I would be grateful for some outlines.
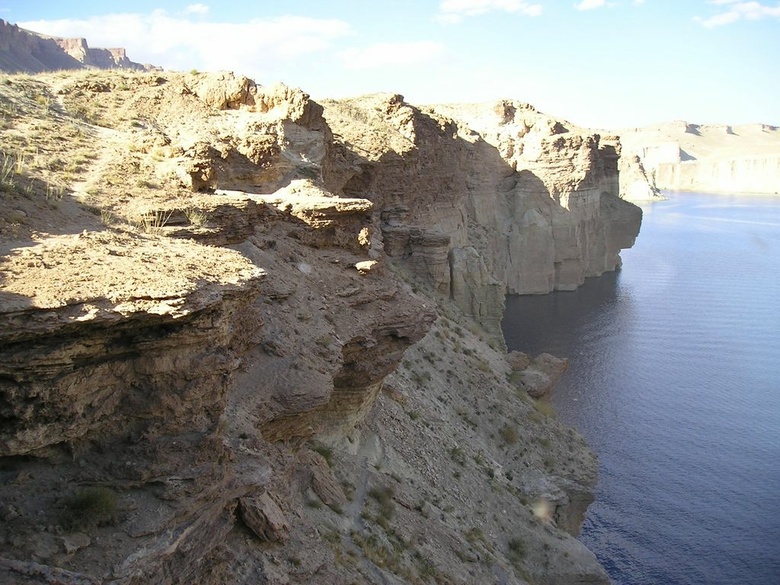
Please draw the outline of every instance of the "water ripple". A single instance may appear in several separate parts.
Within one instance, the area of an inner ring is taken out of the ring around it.
[[[655,206],[646,215],[636,248],[624,252],[624,268],[620,273],[589,281],[580,291],[536,297],[508,298],[504,330],[509,348],[533,352],[549,351],[572,359],[553,399],[562,419],[580,429],[600,456],[602,471],[596,499],[583,528],[583,541],[594,551],[617,585],[677,584],[682,585],[763,585],[780,583],[780,300],[780,205],[769,199],[725,198],[687,193]]]

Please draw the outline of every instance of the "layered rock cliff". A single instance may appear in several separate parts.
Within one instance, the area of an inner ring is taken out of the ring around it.
[[[639,212],[616,197],[619,146],[510,101],[488,106],[417,108],[392,95],[316,104],[301,91],[279,86],[264,87],[235,74],[140,74],[117,72],[12,76],[0,88],[4,114],[0,222],[0,578],[2,583],[423,583],[607,583],[593,555],[575,539],[595,483],[596,461],[579,436],[550,416],[549,407],[530,398],[495,337],[505,291],[540,292],[569,287],[619,264],[617,253],[637,236]]]
[[[642,222],[640,209],[619,199],[618,170],[619,143],[546,116],[525,103],[505,101],[480,105],[444,105],[419,108],[405,103],[399,95],[380,95],[325,103],[325,117],[337,138],[333,155],[341,164],[324,167],[325,179],[330,189],[338,193],[366,193],[380,212],[385,252],[442,296],[454,298],[459,306],[489,328],[496,328],[502,313],[501,299],[505,293],[530,294],[577,288],[585,279],[619,267],[619,249],[631,246]]]
[[[26,30],[0,19],[0,71],[35,73],[39,72],[88,68],[110,69],[117,68],[136,70],[156,69],[152,66],[136,63],[130,60],[124,48],[90,48],[84,38],[55,38]]]
[[[646,171],[650,182],[660,189],[722,193],[744,193],[777,194],[780,190],[780,131],[777,127],[761,124],[736,126],[718,125],[702,125],[679,121],[652,127],[631,129],[620,132],[621,140],[626,150],[638,158]]]

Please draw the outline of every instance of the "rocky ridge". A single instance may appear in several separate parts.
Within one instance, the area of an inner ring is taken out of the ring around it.
[[[0,71],[15,73],[24,72],[29,73],[84,68],[145,70],[158,69],[150,65],[144,65],[130,61],[124,48],[90,48],[85,38],[62,38],[52,37],[29,31],[0,19]]]
[[[607,583],[606,574],[575,538],[595,484],[596,461],[579,435],[557,423],[548,406],[528,396],[554,378],[561,366],[544,357],[526,365],[506,358],[498,330],[504,293],[566,289],[619,264],[617,252],[637,235],[640,213],[617,197],[618,146],[513,102],[487,106],[417,108],[392,95],[317,104],[300,91],[282,86],[263,87],[236,75],[112,72],[10,76],[1,83],[3,166],[0,217],[0,478],[0,583],[427,583]]]

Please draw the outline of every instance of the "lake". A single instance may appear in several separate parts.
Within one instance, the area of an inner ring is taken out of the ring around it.
[[[551,398],[561,420],[579,429],[600,458],[600,484],[580,535],[618,585],[780,585],[780,198],[667,192],[669,200],[643,204],[644,220],[635,248],[623,251],[623,269],[588,281],[578,291],[508,297],[504,331],[508,347],[532,353],[547,352],[570,359],[570,365]]]

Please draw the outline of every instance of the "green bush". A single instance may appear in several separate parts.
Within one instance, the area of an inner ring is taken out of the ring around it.
[[[76,531],[99,526],[115,524],[117,520],[117,496],[115,492],[107,488],[101,487],[93,487],[84,489],[62,500],[59,516],[59,523],[62,528],[68,531]]]

